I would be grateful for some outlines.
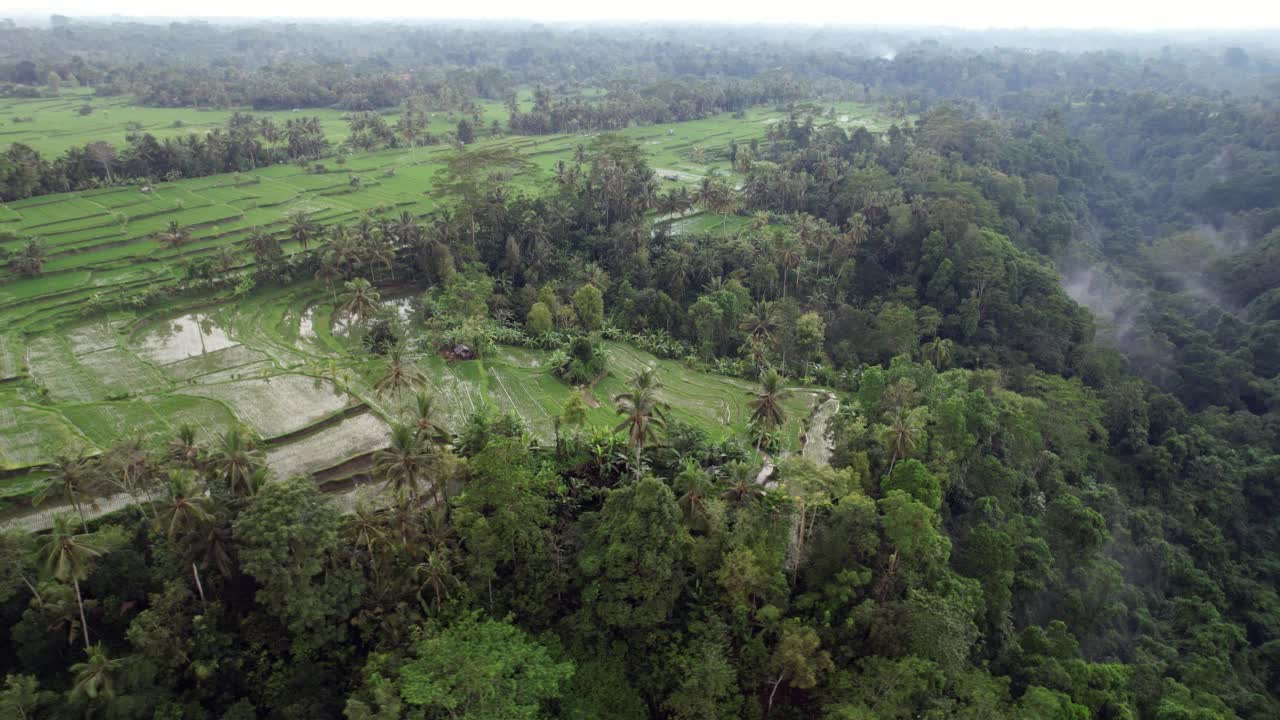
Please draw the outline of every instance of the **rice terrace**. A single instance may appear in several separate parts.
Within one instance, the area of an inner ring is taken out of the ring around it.
[[[49,464],[69,454],[95,455],[124,440],[159,448],[187,425],[209,442],[232,428],[243,428],[265,448],[267,463],[277,477],[306,472],[342,488],[368,472],[371,453],[386,444],[391,424],[409,420],[413,393],[386,394],[375,389],[382,365],[345,326],[341,279],[291,278],[284,287],[255,286],[252,279],[264,257],[253,249],[265,233],[280,250],[270,262],[302,266],[301,257],[326,251],[296,233],[300,216],[317,239],[327,226],[423,222],[456,199],[436,186],[449,159],[484,150],[506,150],[530,166],[514,180],[519,190],[545,194],[568,164],[580,163],[598,133],[481,137],[463,151],[440,144],[358,152],[347,146],[303,164],[283,163],[246,171],[173,181],[140,180],[91,190],[50,194],[0,204],[0,250],[16,256],[33,237],[42,242],[42,268],[34,277],[0,269],[0,489],[10,522],[47,522],[53,510],[33,511],[27,505],[47,482]],[[688,367],[678,359],[661,359],[618,336],[604,343],[608,369],[586,386],[569,384],[552,373],[555,354],[521,339],[521,347],[501,343],[474,360],[447,359],[422,343],[407,358],[436,402],[442,428],[459,433],[469,415],[486,410],[512,414],[542,444],[554,437],[553,421],[572,396],[588,398],[585,427],[610,428],[619,421],[612,401],[635,372],[654,367],[673,417],[723,439],[737,437],[750,444],[747,429],[753,383]],[[762,107],[700,120],[628,127],[611,136],[634,142],[654,171],[655,193],[690,196],[707,176],[740,177],[725,156],[729,146],[765,141],[770,125],[799,116],[880,133],[891,122],[868,105],[838,103],[787,110]],[[55,100],[0,100],[0,118],[12,121],[1,138],[55,153],[84,140],[160,128],[178,133],[201,127],[202,112],[174,112],[175,124],[162,110],[139,108],[119,99],[102,104],[68,90]],[[657,233],[742,231],[744,218],[717,214],[687,202],[648,210]],[[381,283],[405,322],[405,341],[422,340],[421,310],[401,275],[385,267]],[[805,419],[821,394],[818,388],[788,395],[779,451],[797,450]],[[467,115],[440,111],[425,129],[447,132]],[[332,113],[324,128],[332,133],[346,129],[351,113]],[[477,125],[502,109],[496,104],[476,109]],[[91,123],[76,113],[82,99],[95,105]],[[233,113],[209,113],[209,125],[220,127]],[[185,236],[180,244],[165,236],[176,229]],[[193,282],[193,267],[208,273]]]
[[[494,2],[461,6],[224,2],[186,9],[149,0],[60,0],[88,16],[0,10],[0,720],[1276,720],[1280,712],[1280,9],[1232,0],[1210,6],[966,3],[616,6]]]

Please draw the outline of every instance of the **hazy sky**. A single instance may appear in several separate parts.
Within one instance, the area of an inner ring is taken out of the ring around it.
[[[846,0],[802,0],[798,2],[767,2],[763,0],[516,0],[483,0],[468,2],[420,0],[361,0],[355,3],[313,0],[217,0],[183,5],[165,0],[52,0],[46,4],[29,0],[0,0],[0,13],[44,16],[52,12],[74,15],[172,16],[184,12],[205,17],[298,17],[427,18],[512,18],[552,21],[621,20],[706,20],[748,23],[763,22],[950,26],[968,28],[1111,28],[1141,30],[1174,29],[1245,29],[1280,28],[1280,3],[1273,0],[1167,0],[966,0],[873,0],[865,3]]]

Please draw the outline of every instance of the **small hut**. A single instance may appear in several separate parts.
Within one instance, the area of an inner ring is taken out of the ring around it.
[[[448,354],[450,360],[472,360],[476,357],[473,351],[467,344],[460,344],[453,347]]]

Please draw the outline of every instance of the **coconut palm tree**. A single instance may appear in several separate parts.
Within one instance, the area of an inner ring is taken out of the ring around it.
[[[233,494],[243,497],[254,495],[265,473],[265,456],[239,428],[233,428],[221,435],[218,443],[211,451],[208,464],[210,475],[225,483],[227,487]]]
[[[376,586],[380,577],[380,568],[383,558],[388,556],[390,549],[388,530],[385,525],[385,514],[380,512],[365,497],[359,496],[353,511],[342,528],[342,534],[349,544],[361,552],[363,560],[368,565]]]
[[[892,451],[892,458],[889,470],[891,476],[897,462],[911,452],[915,447],[924,429],[924,418],[920,408],[907,410],[902,407],[895,407],[886,414],[886,425],[881,434],[881,440]]]
[[[81,453],[76,455],[60,455],[55,461],[51,468],[52,473],[48,483],[32,500],[32,505],[37,507],[44,503],[51,495],[58,495],[70,501],[80,518],[83,531],[88,534],[87,520],[83,508],[83,501],[91,496],[98,483],[99,479],[89,458]]]
[[[771,431],[781,426],[786,421],[786,411],[780,403],[789,396],[790,392],[784,387],[782,378],[775,369],[770,368],[762,374],[760,380],[761,386],[759,391],[754,393],[751,401],[752,413],[750,417],[751,423],[767,431]]]
[[[932,340],[924,344],[922,348],[922,354],[933,365],[935,369],[940,371],[946,367],[951,363],[953,355],[953,345],[952,341],[935,336]]]
[[[692,459],[686,458],[679,473],[674,477],[674,485],[677,492],[681,493],[677,500],[687,525],[706,525],[708,510],[705,501],[714,494],[715,488],[714,479]]]
[[[420,370],[411,362],[405,361],[401,348],[395,347],[389,351],[386,370],[382,377],[374,385],[375,392],[380,395],[389,390],[393,392],[398,401],[402,390],[415,388],[423,383],[424,377]]]
[[[117,684],[123,672],[125,663],[125,659],[111,659],[100,644],[90,647],[86,646],[87,657],[84,661],[72,665],[71,670],[75,677],[75,681],[71,691],[71,697],[75,699],[85,698],[92,700],[100,697],[109,700],[115,698]]]
[[[708,209],[717,214],[721,215],[722,223],[722,239],[727,240],[727,233],[728,229],[727,216],[737,210],[737,199],[732,189],[723,183],[717,183],[717,189],[707,201]]]
[[[273,234],[260,227],[254,227],[247,238],[246,243],[257,263],[263,264],[275,261],[283,256],[283,250]]]
[[[206,449],[204,445],[196,440],[195,430],[191,425],[183,423],[178,429],[176,437],[168,442],[167,454],[170,459],[184,466],[194,470],[201,470]]]
[[[379,293],[365,278],[356,278],[344,284],[345,291],[343,295],[340,310],[346,313],[362,324],[378,310],[381,298]]]
[[[418,592],[420,602],[426,607],[421,597],[422,590],[430,587],[433,595],[433,600],[432,604],[435,611],[439,611],[442,600],[448,596],[449,588],[459,586],[460,582],[452,573],[454,561],[450,549],[446,547],[437,547],[428,552],[426,559],[414,568],[415,577],[421,581]]]
[[[221,575],[225,578],[231,577],[234,569],[232,539],[231,532],[228,526],[214,522],[209,522],[200,527],[191,540],[191,549],[193,556],[199,559],[198,566],[206,570],[212,565],[216,567]]]
[[[786,298],[787,278],[788,273],[798,274],[798,270],[803,258],[802,248],[796,237],[791,235],[779,235],[775,251],[775,257],[778,264],[783,268],[782,287],[782,297]]]
[[[81,622],[83,639],[86,650],[90,647],[89,630],[84,610],[83,598],[78,582],[87,578],[94,560],[102,556],[106,550],[97,542],[98,539],[86,533],[77,535],[71,528],[71,517],[65,514],[59,514],[54,517],[53,529],[42,540],[38,547],[41,568],[45,576],[64,583],[70,581],[75,591]]]
[[[388,232],[392,239],[401,247],[410,246],[423,236],[422,229],[416,217],[410,211],[404,211],[389,225]]]
[[[635,471],[638,477],[641,470],[641,452],[645,446],[657,443],[659,433],[666,425],[665,414],[668,405],[658,399],[656,393],[660,384],[652,369],[647,368],[633,377],[630,391],[614,396],[618,414],[626,418],[615,428],[615,432],[625,431],[635,454]]]
[[[757,469],[746,462],[736,460],[728,463],[724,466],[725,475],[728,479],[728,487],[721,493],[720,497],[727,502],[736,507],[741,507],[764,496],[764,488],[756,482],[757,474]]]
[[[298,211],[289,216],[287,233],[290,239],[296,241],[304,252],[309,250],[310,242],[320,232],[320,226],[310,219],[309,213]]]
[[[432,457],[424,442],[418,437],[410,426],[398,424],[392,427],[389,437],[390,441],[388,448],[377,451],[374,456],[374,475],[385,482],[386,487],[396,492],[406,492],[411,501],[416,501],[419,493],[419,486],[431,465]],[[433,495],[438,490],[433,487]]]
[[[762,300],[754,303],[749,315],[739,322],[739,329],[748,334],[751,339],[766,346],[772,342],[774,335],[778,328],[778,321],[773,311],[773,302]]]
[[[417,434],[420,438],[435,443],[443,443],[448,441],[448,433],[434,420],[434,399],[428,392],[420,391],[415,395],[414,419],[413,423]]]
[[[846,226],[844,234],[845,241],[855,250],[867,239],[869,232],[869,226],[863,213],[854,213],[849,219]]]
[[[170,472],[166,485],[167,495],[160,506],[158,515],[154,522],[156,530],[172,541],[211,519],[211,515],[208,508],[211,502],[204,489],[200,486],[192,472],[184,470],[176,470]]]
[[[155,234],[155,238],[162,244],[171,249],[177,249],[191,240],[192,234],[189,227],[183,227],[175,220],[171,220],[166,229]]]
[[[209,507],[212,502],[191,471],[179,470],[170,472],[167,485],[167,497],[161,504],[154,522],[156,530],[164,535],[172,543],[192,532],[201,529],[213,520]],[[191,565],[194,581],[203,605],[205,601],[203,586],[196,563],[192,560]]]

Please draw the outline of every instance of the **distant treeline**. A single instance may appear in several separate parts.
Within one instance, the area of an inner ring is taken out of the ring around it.
[[[47,159],[25,144],[13,144],[0,157],[0,201],[9,201],[47,194],[81,190],[124,181],[176,179],[243,171],[271,164],[317,158],[332,147],[316,117],[289,119],[282,127],[272,120],[237,113],[229,120],[225,129],[217,129],[202,135],[196,133],[159,140],[149,133],[130,134],[127,147],[119,150],[105,140],[71,148],[57,158]]]
[[[927,31],[824,30],[703,26],[630,28],[496,25],[386,25],[260,24],[218,26],[197,22],[157,25],[123,22],[93,23],[65,20],[48,29],[0,26],[0,81],[31,87],[48,83],[51,74],[89,86],[102,95],[133,94],[148,106],[252,107],[259,110],[322,107],[362,110],[394,107],[411,97],[425,97],[442,107],[457,107],[470,98],[504,99],[522,86],[542,85],[561,95],[587,88],[648,88],[646,102],[671,106],[650,111],[678,118],[688,117],[687,100],[664,95],[665,83],[697,79],[708,97],[745,90],[728,82],[772,78],[774,83],[807,83],[827,93],[892,95],[924,104],[947,98],[966,98],[1008,111],[1042,108],[1101,89],[1155,91],[1199,95],[1275,93],[1280,61],[1268,37],[1255,34],[1234,38],[1153,38],[1098,34],[1068,40],[1049,34],[949,36],[945,45]],[[527,132],[547,132],[541,126],[570,126],[571,118],[521,121]],[[732,96],[716,105],[733,107]]]

